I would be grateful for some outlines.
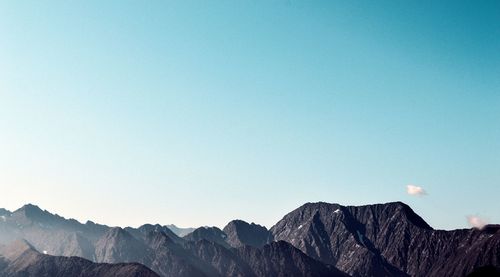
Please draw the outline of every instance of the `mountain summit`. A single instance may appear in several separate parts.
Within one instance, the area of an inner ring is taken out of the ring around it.
[[[270,242],[273,241],[272,233],[263,226],[253,223],[250,224],[244,221],[240,220],[233,220],[224,227],[223,232],[227,235],[226,240],[229,245],[233,247],[240,247],[246,245],[257,247],[261,247]]]
[[[493,235],[473,229],[450,231],[434,230],[407,205],[401,202],[360,206],[345,206],[320,202],[306,204],[289,213],[271,229],[274,239],[287,241],[308,255],[325,263],[333,265],[347,273],[356,276],[460,276],[471,272],[474,267],[481,264],[500,264],[498,257],[500,232],[495,231]],[[486,256],[482,256],[482,251],[488,251]]]

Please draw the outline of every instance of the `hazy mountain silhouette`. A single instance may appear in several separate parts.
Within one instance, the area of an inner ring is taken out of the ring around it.
[[[178,236],[181,237],[183,237],[188,234],[194,231],[197,228],[185,228],[179,227],[173,224],[170,224],[165,226],[167,227]]]
[[[17,240],[6,246],[0,247],[0,275],[7,277],[36,277],[40,276],[63,277],[69,276],[90,277],[98,276],[137,277],[154,277],[158,276],[157,274],[143,265],[135,263],[103,264],[93,263],[85,259],[78,257],[60,257],[42,254],[37,251],[34,247],[24,240]]]

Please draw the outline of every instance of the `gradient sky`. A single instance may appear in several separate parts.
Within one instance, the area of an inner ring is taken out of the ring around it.
[[[305,202],[322,201],[354,205],[403,200],[434,227],[447,229],[467,227],[466,215],[477,215],[500,224],[500,1],[279,1],[249,0],[233,1],[0,1],[0,206],[13,210],[29,202],[62,216],[120,226],[156,223],[189,226],[212,225],[222,226],[235,217],[270,227],[287,213]],[[429,195],[417,197],[406,194],[406,184],[422,186]]]

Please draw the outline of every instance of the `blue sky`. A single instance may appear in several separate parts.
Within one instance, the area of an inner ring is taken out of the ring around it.
[[[500,4],[495,1],[251,1],[0,1],[0,206],[15,209],[29,202],[65,216],[123,226],[147,223],[174,223],[181,226],[222,225],[236,218],[271,226],[286,213],[306,202],[322,201],[356,205],[393,201],[405,201],[436,228],[467,228],[466,215],[476,215],[500,223]],[[418,197],[405,194],[408,183],[422,186],[429,195]]]

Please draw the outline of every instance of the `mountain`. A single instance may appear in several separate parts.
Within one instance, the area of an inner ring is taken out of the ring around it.
[[[255,276],[254,274],[246,262],[239,257],[234,251],[212,241],[202,239],[197,241],[191,241],[186,244],[186,249],[202,263],[206,265],[205,267],[211,270],[212,272],[207,272],[207,276]]]
[[[122,263],[118,264],[101,264],[93,263],[85,259],[77,257],[68,257],[52,256],[39,253],[36,249],[27,242],[23,240],[19,240],[0,248],[0,275],[7,277],[36,277],[40,276],[63,277],[69,276],[90,277],[96,276],[139,277],[157,277],[158,275],[143,265],[133,263],[129,264]]]
[[[128,232],[132,235],[139,239],[144,239],[146,235],[154,231],[155,232],[162,232],[172,240],[177,243],[182,243],[184,240],[177,235],[167,226],[162,226],[158,224],[153,225],[151,224],[145,224],[136,229],[130,227],[126,227],[124,230]]]
[[[25,241],[19,247],[0,249],[0,276],[22,276],[26,272],[43,276],[44,269],[59,275],[75,267],[75,276],[97,275],[101,272],[121,274],[140,271],[147,267],[160,276],[242,276],[380,276],[462,276],[479,274],[493,271],[500,267],[500,225],[487,225],[483,229],[435,230],[430,226],[407,205],[400,202],[359,206],[345,206],[320,202],[305,204],[286,215],[269,230],[257,224],[236,220],[229,222],[222,230],[216,227],[201,227],[180,238],[168,226],[156,224],[146,224],[136,228],[111,227],[88,221],[84,224],[72,219],[67,219],[30,204],[12,212],[0,208],[0,244],[8,244],[14,241]]]
[[[312,269],[321,265],[322,270],[329,267],[307,256],[292,246],[283,247],[284,242],[272,252],[276,255],[261,255],[259,248],[247,248],[247,252],[239,252],[230,246],[228,242],[242,246],[262,246],[270,240],[270,233],[265,227],[240,221],[232,221],[225,227],[231,238],[223,231],[215,227],[203,227],[195,230],[183,238],[179,237],[166,226],[146,224],[136,228],[129,227],[123,228],[106,226],[89,221],[84,225],[73,219],[68,220],[30,204],[12,213],[6,212],[6,219],[0,223],[0,236],[5,239],[25,238],[34,252],[38,250],[54,255],[75,256],[87,258],[100,263],[139,263],[148,267],[161,276],[241,276],[284,275],[300,271],[294,262],[281,264],[290,253],[290,247],[294,248],[294,255],[299,257],[298,252],[307,257],[300,265],[300,269]],[[70,261],[81,263],[91,262],[83,259]],[[263,261],[254,260],[256,256]]]
[[[227,234],[223,232],[223,231],[216,227],[199,227],[189,234],[182,238],[188,241],[194,241],[205,240],[209,241],[214,242],[227,248],[231,246],[226,242]]]
[[[282,241],[278,241],[265,245],[261,249],[249,246],[246,246],[236,249],[241,259],[247,262],[256,276],[340,276],[349,276],[334,267],[322,263],[308,256],[298,249],[286,242]]]
[[[95,246],[95,259],[100,262],[112,263],[121,262],[141,262],[148,265],[148,249],[144,244],[122,228],[115,227],[109,229],[97,242]]]
[[[167,226],[146,224],[136,228],[127,227],[123,228],[101,225],[88,221],[85,225],[73,220],[68,220],[43,210],[33,205],[27,205],[14,212],[0,224],[1,233],[10,233],[4,237],[17,237],[24,238],[35,246],[31,246],[33,251],[40,249],[47,253],[60,255],[85,257],[100,263],[139,263],[148,267],[161,276],[243,276],[280,275],[298,272],[295,263],[280,264],[281,260],[270,256],[254,255],[263,259],[262,261],[249,259],[253,256],[241,256],[244,252],[237,252],[225,241],[228,237],[225,232],[215,227],[208,227],[198,228],[184,238],[177,237]],[[269,240],[270,232],[264,227],[254,224],[249,224],[242,221],[233,221],[228,224],[227,229],[231,236],[230,242],[238,241],[241,246],[248,244],[262,246]],[[308,258],[302,264],[302,268],[316,268],[320,262]],[[274,250],[278,257],[286,257],[290,254],[287,248]],[[70,261],[85,264],[91,261],[77,260]],[[255,248],[252,253],[259,253],[259,249]],[[57,265],[65,268],[65,264]],[[294,248],[296,252],[302,252]]]
[[[0,216],[8,216],[12,213],[11,212],[3,208],[0,208]],[[2,220],[4,219],[3,217]]]
[[[496,229],[487,232],[474,229],[448,231],[434,230],[406,204],[399,202],[361,206],[344,206],[319,202],[321,203],[308,203],[291,212],[270,229],[275,239],[287,241],[311,257],[332,265],[353,276],[461,276],[468,274],[478,267],[488,265],[500,265],[500,232]]]
[[[152,231],[146,236],[146,240],[145,242],[151,250],[154,255],[150,264],[151,268],[163,276],[194,277],[215,275],[214,271],[207,265],[201,262],[195,257],[182,245],[176,243],[167,235],[163,232],[159,231]]]
[[[188,234],[194,231],[196,229],[194,228],[182,228],[177,226],[173,224],[170,224],[165,226],[167,227],[178,236],[181,237],[183,237]]]
[[[246,276],[250,277],[265,276],[336,276],[343,277],[349,276],[332,266],[326,265],[316,260],[309,257],[285,241],[273,242],[260,248],[249,246],[239,247],[241,248],[228,249],[214,242],[204,240],[200,240],[195,242],[189,242],[186,247],[198,258],[209,265],[216,271],[216,275],[208,275],[211,276]]]
[[[273,241],[272,233],[263,226],[253,223],[250,224],[244,221],[240,220],[233,220],[224,227],[223,231],[227,236],[225,240],[231,247],[241,247],[247,245],[257,247],[261,247],[270,242]]]
[[[68,256],[80,256],[92,260],[94,255],[93,250],[93,241],[97,240],[101,233],[100,229],[95,229],[90,225],[84,225],[73,219],[66,219],[57,215],[52,214],[32,204],[28,204],[13,212],[3,216],[0,222],[0,243],[7,243],[17,239],[25,239],[31,243],[35,247],[53,255]]]

